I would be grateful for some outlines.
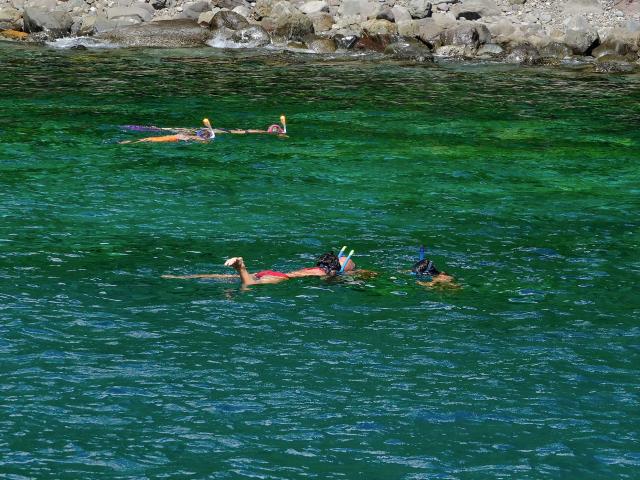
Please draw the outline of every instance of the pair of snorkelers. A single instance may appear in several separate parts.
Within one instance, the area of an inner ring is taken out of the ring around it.
[[[217,134],[269,134],[281,136],[286,136],[286,116],[280,115],[280,124],[274,124],[270,126],[265,130],[253,129],[214,129],[211,124],[208,118],[203,119],[204,128],[193,131],[188,129],[177,129],[153,127],[135,126],[125,126],[126,129],[141,131],[165,131],[174,132],[173,134],[158,136],[147,137],[133,141],[127,140],[119,143],[164,143],[186,141],[206,142],[214,140]]]
[[[163,275],[163,278],[178,278],[183,279],[198,278],[221,279],[240,279],[242,286],[279,283],[293,278],[312,277],[334,277],[340,275],[375,275],[374,272],[358,269],[352,258],[354,250],[349,251],[349,255],[345,254],[346,246],[344,246],[337,255],[332,252],[328,252],[320,256],[314,266],[288,272],[284,272],[272,270],[264,270],[251,274],[248,270],[242,257],[233,257],[227,260],[223,265],[235,269],[238,274],[197,274],[177,276],[173,275]],[[424,257],[424,247],[421,247],[420,259],[413,265],[411,272],[421,279],[417,283],[426,287],[447,286],[457,287],[452,276],[438,270],[432,261]]]

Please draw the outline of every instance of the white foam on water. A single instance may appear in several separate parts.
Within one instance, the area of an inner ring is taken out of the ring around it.
[[[47,41],[46,44],[54,48],[63,49],[69,49],[78,46],[83,46],[90,49],[96,49],[117,48],[117,45],[107,42],[97,40],[91,37],[64,37],[51,41]]]
[[[219,36],[220,37],[215,37],[208,41],[207,44],[212,47],[216,48],[227,49],[231,49],[252,48],[256,46],[249,43],[241,43],[235,42],[230,39]]]

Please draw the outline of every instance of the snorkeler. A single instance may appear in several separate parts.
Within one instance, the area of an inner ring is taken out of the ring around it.
[[[445,286],[455,288],[460,287],[455,282],[453,277],[444,272],[439,271],[435,266],[432,260],[425,258],[425,251],[424,246],[420,246],[420,251],[419,260],[411,267],[411,272],[421,279],[417,281],[417,284],[423,286],[432,287]]]
[[[212,128],[210,121],[206,118],[202,120],[206,128],[197,130],[193,130],[181,128],[167,128],[151,126],[128,125],[121,127],[129,130],[135,131],[156,132],[173,132],[173,134],[153,137],[148,137],[137,140],[130,140],[118,142],[122,144],[146,142],[162,143],[186,141],[194,141],[207,142],[215,139],[216,134],[272,134],[281,137],[287,137],[286,116],[280,115],[280,124],[274,124],[268,127],[267,130],[251,129],[234,129]]]
[[[225,130],[220,133],[243,134],[275,134],[279,136],[286,136],[287,132],[286,123],[286,119],[285,115],[280,115],[280,124],[274,124],[268,127],[267,130],[251,129],[245,130],[239,129],[235,129]]]
[[[209,120],[206,118],[202,120],[206,128],[195,131],[195,134],[185,133],[177,133],[170,135],[148,137],[132,141],[130,140],[119,142],[120,144],[149,142],[156,143],[164,143],[186,141],[191,141],[206,142],[214,140],[216,135],[214,129],[213,129]]]
[[[236,270],[237,274],[199,274],[179,276],[169,275],[163,275],[162,278],[178,278],[182,279],[199,278],[222,279],[240,278],[242,285],[245,286],[261,284],[272,284],[279,283],[292,278],[313,277],[335,277],[336,275],[354,272],[356,267],[355,263],[351,259],[354,252],[353,250],[347,255],[343,252],[347,247],[343,247],[337,255],[332,252],[326,253],[320,256],[316,262],[315,266],[292,271],[287,273],[271,270],[264,270],[251,274],[247,269],[242,257],[232,257],[223,264]]]

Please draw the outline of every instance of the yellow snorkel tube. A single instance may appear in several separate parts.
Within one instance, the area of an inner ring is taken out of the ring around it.
[[[213,140],[215,137],[215,133],[210,122],[208,118],[204,118],[202,122],[203,122],[204,126],[210,131],[211,135],[210,140]]]

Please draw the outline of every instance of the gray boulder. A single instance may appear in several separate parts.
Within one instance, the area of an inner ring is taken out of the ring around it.
[[[254,25],[236,31],[232,34],[231,38],[234,42],[251,48],[264,46],[270,44],[271,39],[268,33],[260,25]]]
[[[323,0],[312,0],[303,4],[300,8],[301,12],[307,15],[322,12],[329,12],[329,7],[328,3]]]
[[[196,20],[199,18],[200,14],[211,10],[209,2],[204,0],[188,3],[183,6],[183,17],[186,18]]]
[[[425,0],[403,0],[398,2],[398,6],[405,7],[412,18],[416,19],[420,19],[430,17],[432,13],[432,2]]]
[[[12,7],[2,7],[0,10],[0,30],[9,29],[19,29],[22,25],[22,14],[16,9]]]
[[[342,0],[338,9],[338,16],[352,18],[356,21],[364,21],[368,19],[375,19],[381,10],[379,3],[372,0]]]
[[[568,16],[575,15],[583,15],[591,13],[594,14],[602,13],[602,7],[598,0],[566,0],[564,4],[564,9],[563,13]]]
[[[336,51],[337,47],[336,43],[333,39],[325,38],[316,38],[307,42],[308,49],[316,53],[323,54],[332,53]]]
[[[542,63],[542,58],[536,48],[529,44],[522,44],[514,47],[508,54],[505,59],[505,62],[526,65],[537,65]]]
[[[198,17],[197,22],[201,27],[209,28],[210,27],[214,17],[216,13],[220,10],[216,8],[217,11],[211,10],[206,12],[202,12]]]
[[[455,16],[456,19],[477,20],[484,17],[496,16],[501,15],[502,12],[498,8],[493,0],[467,0],[462,3],[454,5],[451,11]]]
[[[249,23],[247,19],[241,15],[232,11],[226,10],[222,10],[215,14],[210,24],[212,29],[227,28],[231,30],[241,30],[249,27]]]
[[[107,32],[101,33],[95,37],[126,47],[154,47],[175,48],[204,46],[211,37],[210,30],[200,27],[195,21],[186,19],[178,20],[164,20],[145,23],[138,25],[120,28]]]
[[[480,23],[476,23],[474,26],[476,29],[478,33],[478,40],[480,45],[491,42],[491,33],[487,25]]]
[[[540,55],[543,59],[560,60],[571,57],[573,55],[573,51],[569,47],[562,43],[556,42],[551,42],[546,45],[542,46],[539,50]]]
[[[145,8],[138,6],[132,7],[116,7],[108,8],[106,12],[108,20],[128,20],[134,23],[148,22],[153,18],[153,14],[151,13]]]
[[[479,57],[486,57],[491,58],[503,56],[504,52],[503,47],[497,44],[491,43],[487,43],[479,47],[476,54]]]
[[[402,21],[411,21],[412,17],[407,8],[400,5],[396,5],[392,8],[392,12],[394,17],[394,22],[398,23]]]
[[[625,56],[630,54],[633,50],[634,46],[627,42],[621,39],[610,38],[592,50],[592,57],[598,58],[606,55],[614,55]]]
[[[334,21],[333,16],[329,13],[321,12],[308,15],[309,18],[312,22],[314,32],[318,33],[330,31],[333,25]]]
[[[385,20],[391,22],[395,22],[395,17],[392,9],[390,8],[385,8],[376,16],[376,20]]]
[[[445,57],[457,59],[470,58],[474,56],[475,49],[464,45],[445,45],[439,47],[435,49],[435,55]]]
[[[588,30],[568,30],[565,34],[565,44],[577,55],[588,55],[594,47],[598,46],[599,40],[598,32],[594,29]]]
[[[374,35],[394,35],[398,33],[396,24],[386,20],[369,20],[362,23],[362,29],[365,34]]]
[[[599,44],[599,36],[597,30],[590,25],[584,17],[579,16],[575,17],[571,17],[564,22],[565,26],[565,36],[564,41],[567,46],[572,49],[573,53],[577,55],[581,55],[590,54],[591,50]]]
[[[385,48],[384,53],[395,59],[421,63],[434,62],[434,57],[429,48],[421,42],[412,38],[402,38],[402,37],[395,42],[390,44]]]
[[[227,9],[232,10],[237,7],[240,6],[244,6],[244,1],[242,0],[216,0],[213,2],[213,6],[223,9]]]
[[[442,45],[456,45],[469,46],[476,49],[480,44],[479,39],[479,34],[475,26],[468,23],[467,23],[445,30],[440,34],[440,38]]]
[[[71,28],[73,24],[73,19],[68,13],[60,11],[49,11],[43,8],[33,7],[26,7],[23,13],[24,29],[26,33],[44,32],[47,38],[53,39],[62,37],[70,33]]]
[[[297,39],[301,39],[307,35],[314,33],[313,24],[310,18],[288,3],[280,2],[273,6],[271,12],[271,16],[262,20],[262,25],[273,37],[277,37],[286,40]]]

